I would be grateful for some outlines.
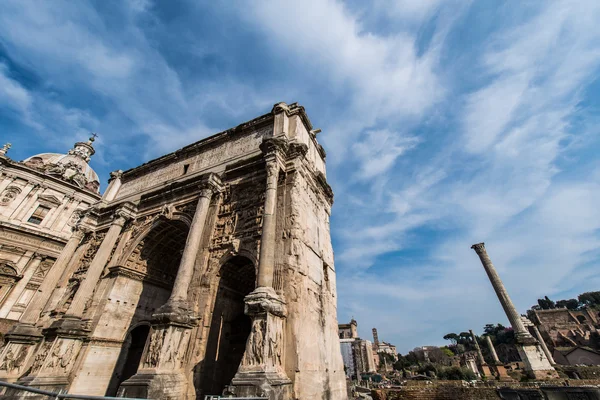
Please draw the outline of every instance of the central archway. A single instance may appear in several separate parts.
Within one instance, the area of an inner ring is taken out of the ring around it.
[[[115,288],[127,286],[138,289],[128,291],[130,297],[125,298],[120,291],[120,300],[136,305],[130,319],[127,331],[123,332],[124,340],[106,395],[115,396],[120,385],[137,373],[145,345],[149,335],[149,327],[153,312],[161,306],[165,304],[170,295],[185,246],[189,228],[185,221],[161,218],[137,238],[133,239],[131,247],[125,255],[120,266],[112,268],[117,270]]]
[[[222,394],[224,389],[231,381],[240,365],[251,328],[251,319],[244,312],[244,297],[255,289],[256,276],[254,264],[248,258],[237,256],[224,263],[220,270],[220,277],[212,315],[201,379],[198,396]]]

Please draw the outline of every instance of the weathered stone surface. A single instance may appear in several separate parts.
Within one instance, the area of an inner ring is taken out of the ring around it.
[[[26,279],[43,288],[44,301],[37,299],[34,312],[14,328],[13,339],[0,355],[0,375],[30,385],[84,394],[173,399],[192,399],[227,391],[242,394],[265,394],[271,399],[346,399],[346,386],[337,333],[335,271],[328,223],[333,196],[325,177],[324,151],[314,137],[309,119],[300,105],[279,103],[268,114],[127,171],[114,171],[103,198],[66,204],[54,191],[43,201],[56,203],[60,234],[43,241],[25,229],[10,231],[0,223],[0,241],[22,244],[6,250],[6,271],[17,286]],[[29,195],[34,186],[11,176],[0,182],[1,201],[14,212],[16,202],[35,206]],[[31,249],[43,243],[61,268],[56,269]],[[15,310],[16,298],[7,306],[0,304],[0,310]],[[70,229],[77,224],[81,237],[74,240]],[[20,290],[33,298],[36,288]]]

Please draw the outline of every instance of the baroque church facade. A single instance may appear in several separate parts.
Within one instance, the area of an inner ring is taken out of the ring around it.
[[[269,113],[124,172],[113,171],[107,188],[100,196],[98,176],[88,164],[94,152],[93,139],[77,143],[66,155],[45,153],[17,162],[8,158],[8,145],[0,150],[0,323],[5,342],[0,352],[0,379],[34,387],[80,394],[165,399],[199,399],[206,395],[262,396],[271,399],[346,399],[345,379],[337,332],[335,270],[328,222],[334,197],[325,176],[325,155],[303,106],[278,102]],[[21,398],[23,394],[8,391],[7,398]]]

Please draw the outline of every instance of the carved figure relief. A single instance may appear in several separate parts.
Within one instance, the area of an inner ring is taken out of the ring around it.
[[[37,353],[30,369],[30,373],[35,373],[39,371],[43,366],[47,355],[53,343],[54,342],[44,342],[44,343],[40,349]]]
[[[252,331],[251,331],[248,343],[250,344],[246,350],[245,361],[246,365],[261,365],[264,361],[263,353],[264,341],[264,336],[266,323],[263,319],[258,319],[253,321]]]
[[[274,365],[281,365],[281,348],[282,336],[281,328],[279,324],[271,324],[269,331],[268,344],[268,356],[271,361]]]
[[[159,362],[160,356],[161,351],[165,337],[166,331],[163,330],[159,331],[154,331],[152,335],[150,343],[144,362],[147,367],[157,367]]]
[[[0,197],[0,206],[4,206],[8,205],[21,193],[21,189],[19,187],[15,186],[9,186],[9,187],[5,189]]]
[[[223,200],[219,208],[212,243],[213,250],[214,249],[230,244],[236,239],[241,239],[258,236],[262,225],[262,221],[264,198],[264,183],[261,181],[260,185],[256,182],[239,184],[226,187],[223,193]]]
[[[15,359],[16,359],[14,354],[12,350],[12,348],[8,348],[8,349],[4,357],[4,359],[0,365],[0,370],[3,370],[8,372],[12,371],[15,367],[14,368]]]
[[[86,239],[83,245],[87,245],[88,246],[82,259],[80,265],[68,281],[66,290],[56,308],[57,312],[66,312],[68,309],[86,274],[89,267],[106,233],[102,232],[103,233],[91,233]]]

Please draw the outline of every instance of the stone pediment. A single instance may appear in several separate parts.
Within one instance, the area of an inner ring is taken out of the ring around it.
[[[43,202],[45,202],[58,206],[62,204],[62,201],[57,198],[56,196],[52,195],[46,195],[42,194],[38,196],[38,199]]]

